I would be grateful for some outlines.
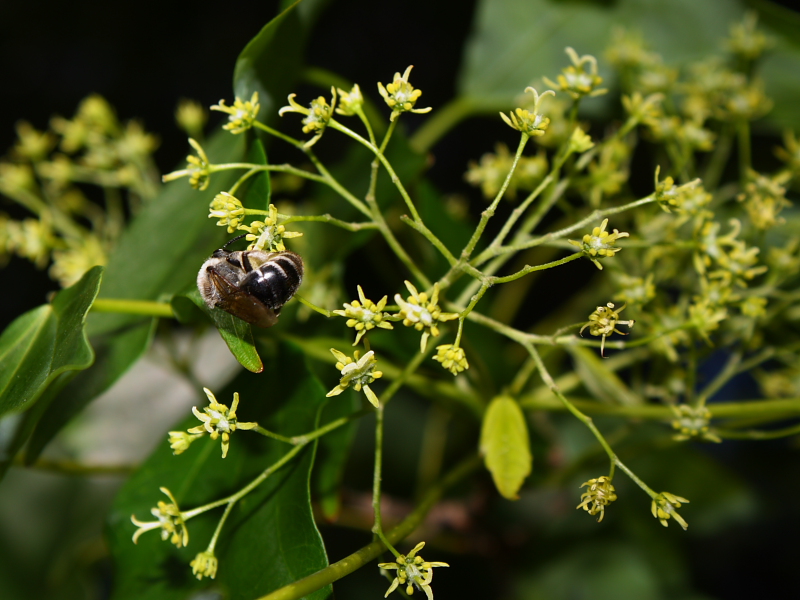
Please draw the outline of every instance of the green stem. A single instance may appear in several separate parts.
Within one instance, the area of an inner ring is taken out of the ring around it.
[[[619,467],[642,489],[652,498],[657,494],[631,471],[619,458],[610,446],[605,438],[595,426],[592,419],[583,413],[563,395],[547,370],[536,348],[531,344],[524,344],[534,361],[545,385],[553,392],[568,410],[590,430],[598,441],[608,456],[610,463],[609,479],[613,479],[615,467]]]
[[[373,532],[395,556],[395,558],[399,558],[400,554],[386,538],[383,532],[381,509],[381,488],[382,466],[383,430],[383,416],[384,408],[382,403],[380,403],[376,410],[375,445],[374,469],[373,478],[373,500],[374,524],[372,530]]]
[[[294,222],[323,222],[331,224],[347,230],[353,232],[369,229],[379,229],[378,223],[370,222],[346,222],[333,217],[329,214],[324,215],[290,216],[280,223],[284,225]]]
[[[743,190],[746,183],[748,174],[751,168],[751,154],[750,131],[749,121],[743,120],[738,123],[737,129],[739,164],[739,176],[740,184]]]
[[[98,298],[93,303],[91,310],[96,312],[130,314],[156,317],[173,318],[175,317],[174,313],[170,304],[161,302],[137,300]]]
[[[461,261],[466,262],[470,257],[489,221],[494,215],[497,207],[510,183],[519,161],[525,146],[530,138],[527,134],[522,132],[512,165],[499,191],[489,207],[481,213],[481,218],[471,238],[461,253]]]
[[[581,252],[577,252],[573,254],[558,260],[540,265],[531,266],[527,265],[519,271],[513,274],[503,277],[497,277],[493,276],[488,279],[493,284],[504,283],[516,280],[532,272],[544,270],[562,265],[582,257],[585,253]]]
[[[282,442],[294,445],[295,443],[294,439],[283,436],[265,429],[260,426],[255,426],[252,430],[266,437],[272,438]]]
[[[304,297],[298,294],[295,294],[294,298],[304,305],[316,312],[328,318],[334,317],[334,313],[323,308],[319,307],[308,300]]]
[[[377,558],[387,548],[382,541],[375,541],[365,547],[317,572],[263,596],[257,600],[298,600],[354,572]],[[427,514],[447,489],[459,482],[481,465],[479,456],[471,456],[460,463],[427,492],[424,498],[412,513],[385,536],[388,541],[395,544],[407,537],[420,525]]]
[[[420,233],[436,248],[437,248],[452,267],[456,265],[458,261],[440,239],[431,232],[424,224],[413,220],[406,215],[401,215],[400,219],[405,223]]]
[[[182,513],[185,520],[186,520],[225,504],[234,503],[255,489],[271,475],[286,464],[304,448],[307,444],[298,444],[290,450],[274,463],[244,487],[232,495]]]
[[[235,502],[228,503],[222,516],[219,521],[210,541],[208,546],[207,551],[213,552],[220,533],[232,509],[235,504]]]
[[[731,439],[744,439],[757,440],[776,439],[800,434],[800,423],[792,426],[776,430],[766,431],[755,430],[739,431],[720,429],[713,430],[720,438]]]

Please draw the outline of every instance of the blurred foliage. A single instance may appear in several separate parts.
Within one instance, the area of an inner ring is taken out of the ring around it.
[[[0,216],[0,257],[20,256],[43,268],[64,287],[49,303],[18,316],[0,337],[0,441],[4,479],[0,484],[0,583],[4,598],[258,598],[279,589],[280,597],[378,597],[400,571],[381,579],[376,564],[394,559],[372,537],[375,480],[382,481],[382,535],[405,552],[422,539],[424,558],[451,564],[436,571],[436,595],[525,598],[734,598],[780,591],[794,574],[791,557],[762,550],[790,543],[799,525],[784,498],[792,498],[800,400],[797,191],[800,72],[797,14],[758,1],[758,23],[739,2],[567,2],[512,0],[478,2],[467,39],[436,33],[464,49],[453,100],[424,116],[406,115],[390,127],[380,96],[393,98],[417,73],[437,71],[436,61],[418,62],[412,74],[393,62],[359,83],[376,137],[392,132],[383,167],[371,172],[369,144],[341,143],[340,132],[278,111],[291,91],[300,103],[336,88],[340,110],[352,83],[319,68],[305,50],[324,36],[341,44],[342,32],[324,31],[326,2],[306,0],[287,7],[245,46],[234,69],[234,96],[260,101],[259,127],[236,135],[220,131],[192,147],[194,190],[183,180],[161,184],[151,158],[157,142],[134,121],[121,123],[104,99],[90,95],[70,120],[55,116],[47,132],[18,124],[19,141],[0,165],[0,190],[11,208]],[[194,286],[198,267],[227,238],[205,209],[223,190],[236,195],[244,209],[274,215],[303,234],[286,245],[305,259],[304,303],[289,302],[275,327],[261,331],[218,309],[208,309]],[[143,354],[180,382],[155,394],[156,405],[182,395],[202,409],[204,385],[225,405],[238,392],[238,424],[257,422],[278,437],[231,431],[229,456],[220,458],[219,432],[176,445],[198,421],[165,416],[142,396],[155,371],[141,370]],[[134,414],[103,423],[111,439],[144,428],[162,441],[114,465],[86,451],[102,436],[82,427],[86,409],[128,391]],[[188,547],[174,548],[152,531],[131,544],[131,514],[144,521],[163,496],[162,486],[182,511],[216,501],[215,510],[189,520]],[[607,472],[610,461],[617,498],[597,519],[579,511],[583,482]],[[521,157],[503,203],[497,195],[517,155],[498,111],[516,129],[533,119],[536,148]],[[447,165],[448,141],[468,137],[483,145],[469,164]],[[670,501],[659,489],[692,501],[679,510],[691,528],[682,531],[671,514],[651,515],[651,503]],[[212,541],[218,577],[196,579],[189,564]],[[209,363],[231,365],[228,349],[246,369],[215,370],[201,360],[204,345],[215,341],[222,334]],[[556,98],[522,94],[528,85],[559,90]],[[372,389],[388,408],[374,411],[363,391]],[[310,134],[298,143],[281,144],[305,125]],[[248,164],[243,170],[212,168],[226,163]],[[416,108],[429,107],[427,86]],[[471,458],[481,447],[486,469]],[[486,240],[472,244],[477,223]],[[373,470],[377,450],[383,472]]]

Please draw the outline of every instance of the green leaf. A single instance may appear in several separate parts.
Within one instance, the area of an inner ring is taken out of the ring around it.
[[[532,472],[532,458],[528,433],[525,417],[517,402],[509,396],[500,396],[493,399],[485,414],[482,426],[480,445],[481,452],[484,456],[486,466],[492,475],[495,484],[500,494],[510,500],[518,499],[518,492],[527,476]]]
[[[191,312],[188,306],[189,302],[209,317],[212,321],[233,355],[242,366],[254,373],[260,373],[263,369],[263,365],[256,348],[250,324],[221,309],[209,309],[196,287],[186,293],[175,297],[172,303],[178,317],[183,322],[191,318]]]
[[[59,292],[51,304],[34,309],[16,319],[0,336],[0,415],[12,413],[30,409],[45,390],[61,373],[87,368],[94,361],[94,354],[85,334],[85,322],[86,316],[98,292],[103,271],[103,267],[93,267],[75,284]]]
[[[35,426],[26,447],[25,460],[28,465],[34,463],[43,449],[67,423],[95,398],[104,392],[140,358],[149,346],[156,328],[157,319],[148,318],[112,334],[93,336],[90,341],[97,357],[91,367],[77,374],[54,399],[34,422]],[[37,402],[37,408],[45,402]]]
[[[308,34],[314,20],[326,3],[324,0],[307,0],[294,3],[264,26],[260,32],[250,41],[240,54],[235,66],[233,82],[235,95],[244,100],[249,100],[254,92],[258,92],[260,105],[259,120],[268,124],[274,123],[278,118],[278,109],[286,103],[286,99],[300,75],[304,66],[303,58]]]
[[[208,206],[217,192],[229,189],[241,172],[224,171],[212,175],[210,187],[202,192],[191,188],[186,178],[165,185],[161,193],[141,210],[123,234],[109,259],[100,296],[104,298],[156,300],[167,298],[190,287],[195,280],[200,267],[213,251],[222,245],[226,231],[208,218]],[[225,130],[211,138],[204,148],[213,163],[239,161],[246,151],[244,136],[234,136]],[[108,333],[142,321],[140,316],[104,313],[93,315],[89,325],[90,334]]]
[[[341,505],[340,490],[346,462],[350,452],[357,425],[355,420],[320,438],[317,462],[313,477],[314,491],[323,515],[328,521],[334,521],[338,515]],[[333,398],[325,407],[323,413],[323,421],[329,422],[357,411],[361,406],[361,400],[358,394],[352,391]]]
[[[216,580],[195,580],[188,563],[206,548],[224,508],[217,508],[188,521],[189,546],[180,550],[161,539],[158,531],[144,533],[135,546],[130,539],[136,529],[129,519],[132,514],[145,521],[150,519],[150,509],[166,497],[158,491],[164,485],[174,494],[183,511],[225,497],[239,490],[292,449],[291,445],[241,430],[233,433],[227,458],[221,459],[220,441],[207,438],[196,441],[185,453],[173,457],[166,439],[120,491],[109,517],[110,548],[116,565],[113,599],[182,599],[210,590],[221,591],[226,598],[252,600],[327,566],[323,543],[314,523],[308,486],[316,445],[312,443],[233,507],[214,550],[220,562]],[[270,430],[290,437],[315,430],[320,410],[325,401],[325,389],[307,369],[302,353],[287,344],[260,350],[270,357],[266,373],[259,375],[243,372],[224,391],[214,390],[217,400],[229,406],[234,390],[241,394],[237,416],[242,421],[255,421]],[[328,586],[308,596],[317,600],[325,598],[331,593]],[[175,429],[197,426],[197,419],[189,418]]]

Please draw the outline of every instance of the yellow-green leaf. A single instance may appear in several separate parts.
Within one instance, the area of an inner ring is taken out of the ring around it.
[[[517,499],[519,490],[532,469],[532,457],[525,417],[517,402],[509,396],[499,396],[492,400],[484,416],[481,434],[480,447],[487,468],[492,475],[495,484],[501,495],[510,500]]]

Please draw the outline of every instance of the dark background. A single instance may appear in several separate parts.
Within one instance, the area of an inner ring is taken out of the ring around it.
[[[207,106],[232,97],[232,73],[237,56],[247,42],[278,12],[278,1],[219,3],[168,2],[152,0],[115,4],[98,0],[80,0],[68,3],[3,1],[0,5],[0,116],[0,153],[5,153],[15,140],[14,123],[24,118],[40,129],[45,129],[52,114],[71,116],[81,99],[93,92],[103,95],[116,109],[121,119],[140,118],[148,131],[159,134],[162,143],[155,156],[161,172],[167,172],[183,161],[187,151],[185,136],[174,123],[174,111],[179,98],[192,98]],[[365,93],[378,97],[370,82],[389,80],[394,72],[415,64],[413,85],[424,90],[424,106],[440,106],[453,96],[463,41],[470,29],[474,1],[381,3],[370,0],[350,0],[332,3],[320,19],[308,53],[309,62],[360,82]],[[697,568],[696,585],[712,598],[743,598],[766,593],[770,596],[793,583],[797,551],[784,552],[779,545],[791,539],[787,532],[798,531],[798,519],[792,511],[798,490],[781,487],[780,482],[796,482],[795,453],[786,454],[784,441],[758,444],[731,444],[719,458],[736,468],[758,490],[768,511],[757,521],[713,539],[697,540],[686,549]],[[12,258],[0,277],[2,296],[0,323],[2,327],[25,310],[43,302],[47,292],[56,289],[43,273],[37,273],[27,261]],[[493,146],[494,138],[480,134],[456,132],[434,149],[441,171],[476,158]],[[476,195],[459,178],[445,183],[461,192]],[[222,119],[212,113],[210,127]],[[430,175],[437,180],[436,165]]]

